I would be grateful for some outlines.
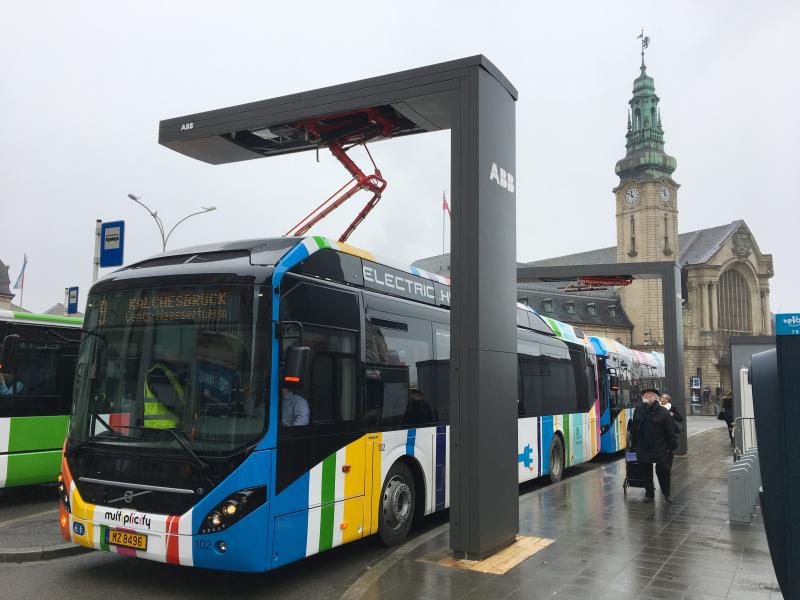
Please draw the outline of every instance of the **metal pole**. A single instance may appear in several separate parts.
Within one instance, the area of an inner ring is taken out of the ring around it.
[[[92,281],[93,283],[97,281],[99,274],[100,252],[100,248],[101,228],[102,222],[99,218],[97,221],[96,219],[95,239],[95,243],[93,263],[93,276]],[[66,310],[66,303],[65,308]]]
[[[677,405],[683,414],[688,414],[684,391],[685,387],[683,369],[684,361],[681,282],[681,270],[677,264],[672,264],[662,275],[662,305],[663,309],[664,353],[666,364],[666,372],[667,386],[675,404]],[[684,423],[678,438],[678,446],[674,454],[681,455],[686,454],[688,448],[687,429]]]
[[[68,314],[69,292],[69,288],[65,288],[64,291],[65,296],[64,297],[64,315],[67,316]]]

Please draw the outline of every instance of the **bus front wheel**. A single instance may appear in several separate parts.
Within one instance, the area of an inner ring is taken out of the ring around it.
[[[401,462],[393,464],[387,476],[381,493],[379,533],[382,542],[388,546],[398,545],[406,538],[412,524],[416,506],[415,488],[413,476],[408,466]]]
[[[560,436],[554,435],[551,443],[550,452],[550,463],[549,478],[552,484],[560,481],[563,477],[565,460],[564,447]]]

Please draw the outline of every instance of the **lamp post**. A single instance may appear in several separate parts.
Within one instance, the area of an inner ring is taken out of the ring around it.
[[[190,214],[180,219],[167,233],[163,222],[156,212],[152,210],[141,201],[141,198],[129,192],[128,197],[129,198],[140,205],[147,211],[157,224],[162,240],[162,251],[166,251],[167,243],[171,235],[179,225],[191,217],[216,210],[216,206],[206,207],[200,207],[203,209],[201,210]]]

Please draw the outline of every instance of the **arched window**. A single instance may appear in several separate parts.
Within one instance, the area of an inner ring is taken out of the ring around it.
[[[637,130],[641,128],[641,112],[639,108],[636,108],[634,114],[634,128],[637,129]]]
[[[650,114],[651,112],[651,118],[650,123],[651,121],[651,127],[655,127],[657,123],[656,116],[656,109],[655,107],[651,107]]]
[[[736,334],[743,334],[748,335],[752,334],[751,302],[749,286],[742,274],[732,269],[723,273],[719,280],[718,288],[719,324],[719,330]]]

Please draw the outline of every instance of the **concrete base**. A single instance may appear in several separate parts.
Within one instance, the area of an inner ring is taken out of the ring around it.
[[[552,539],[528,536],[517,536],[515,542],[489,557],[479,561],[459,558],[455,558],[450,552],[437,552],[419,559],[422,562],[430,562],[441,566],[498,575],[502,575],[554,542]]]

